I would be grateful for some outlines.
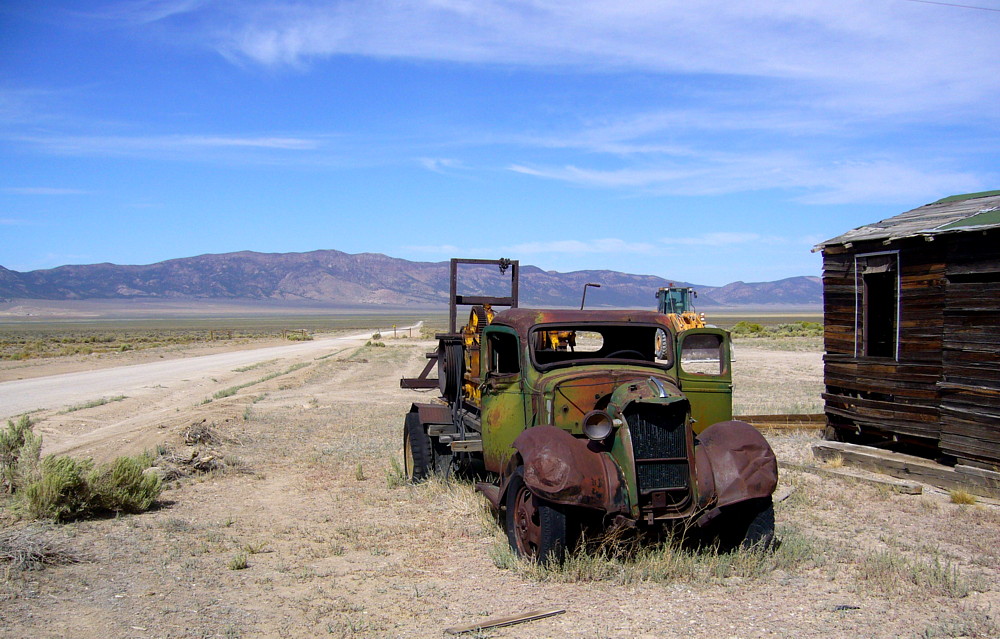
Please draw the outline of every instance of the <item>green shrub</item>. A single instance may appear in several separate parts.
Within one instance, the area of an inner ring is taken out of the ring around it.
[[[22,415],[16,422],[8,420],[7,428],[0,431],[0,488],[9,493],[15,492],[19,486],[37,479],[37,468],[41,443],[41,436],[33,434],[32,423],[28,415]]]
[[[746,321],[740,321],[733,326],[730,332],[736,337],[817,337],[823,335],[823,324],[816,322],[803,321],[764,327],[760,324]]]
[[[154,474],[143,474],[150,464],[146,457],[139,458],[123,456],[88,473],[87,479],[91,493],[90,510],[117,512],[138,513],[149,509],[158,497],[162,489],[160,477]]]
[[[40,460],[42,437],[33,433],[30,419],[23,415],[17,422],[9,421],[6,429],[0,432],[0,480],[4,489],[15,495],[15,507],[21,515],[32,519],[71,520],[101,512],[120,512],[137,513],[149,509],[158,497],[162,489],[160,476],[143,473],[151,464],[151,454],[134,457],[120,457],[95,469],[92,459],[79,460],[66,456],[50,455]]]
[[[757,323],[753,323],[745,321],[741,321],[734,325],[731,331],[732,335],[745,336],[754,336],[763,334],[765,330],[763,326]]]
[[[31,518],[64,521],[77,518],[88,511],[91,498],[89,486],[85,476],[92,467],[91,460],[77,460],[70,457],[49,455],[41,461],[40,478],[25,487],[20,502],[25,513]]]

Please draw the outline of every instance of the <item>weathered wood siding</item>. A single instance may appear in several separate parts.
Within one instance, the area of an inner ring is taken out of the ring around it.
[[[918,438],[934,445],[940,437],[940,382],[943,320],[944,261],[932,244],[919,241],[899,247],[899,273],[900,279],[898,360],[890,357],[865,357],[862,351],[864,325],[856,315],[863,312],[859,305],[860,293],[855,271],[855,255],[886,249],[880,244],[859,247],[836,254],[828,250],[824,253],[825,355],[826,412],[832,426],[847,429],[877,430],[892,434]]]
[[[874,242],[851,247],[829,247],[824,251],[825,383],[826,414],[831,425],[844,430],[878,430],[886,434],[916,438],[966,462],[989,466],[1000,464],[1000,284],[1000,231],[970,232],[938,235],[932,242],[917,237],[893,242],[891,248]],[[856,255],[888,249],[898,250],[900,281],[898,358],[863,356],[864,329],[856,314],[863,312],[855,269]]]
[[[950,237],[948,266],[945,271],[948,281],[944,312],[946,329],[943,346],[942,417],[941,449],[947,453],[987,467],[1000,463],[1000,309],[1000,234],[968,232]]]

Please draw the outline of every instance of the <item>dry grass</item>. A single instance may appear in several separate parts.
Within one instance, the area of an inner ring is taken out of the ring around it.
[[[834,454],[829,457],[823,461],[822,465],[824,468],[835,469],[843,468],[845,463],[842,455],[838,454]]]
[[[965,490],[957,489],[950,491],[949,495],[951,503],[962,505],[972,505],[977,503],[977,499],[975,495]]]
[[[38,570],[46,566],[62,565],[80,562],[79,556],[69,548],[69,544],[64,540],[56,540],[52,527],[42,526],[27,526],[6,529],[0,532],[0,562],[17,571]]]

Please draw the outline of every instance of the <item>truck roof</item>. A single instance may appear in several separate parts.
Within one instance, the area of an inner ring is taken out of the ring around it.
[[[659,324],[669,331],[669,326],[664,320],[664,316],[655,311],[619,309],[595,310],[511,308],[497,313],[492,323],[508,326],[523,334],[527,334],[534,326],[544,324],[620,323]]]

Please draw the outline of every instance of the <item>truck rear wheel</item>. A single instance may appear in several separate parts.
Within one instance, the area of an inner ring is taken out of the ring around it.
[[[403,443],[404,461],[404,468],[407,478],[413,482],[419,482],[428,479],[433,469],[433,459],[431,442],[420,420],[418,412],[411,412],[406,415],[404,423]]]
[[[561,563],[564,559],[567,545],[567,518],[565,512],[556,505],[535,496],[526,486],[523,479],[523,468],[518,468],[512,478],[508,487],[506,504],[506,525],[509,544],[518,556],[530,560],[545,562]]]

